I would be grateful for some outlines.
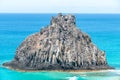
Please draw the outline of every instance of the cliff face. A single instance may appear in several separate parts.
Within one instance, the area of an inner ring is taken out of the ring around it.
[[[4,66],[8,66],[15,69],[30,70],[89,70],[104,69],[108,69],[112,68],[108,66],[106,59],[105,53],[97,48],[92,42],[89,36],[78,29],[77,29],[76,25],[75,16],[69,14],[64,16],[62,14],[58,14],[58,16],[52,18],[51,23],[50,25],[42,29],[41,30],[41,31],[36,33],[32,35],[27,37],[18,48],[17,48],[15,57],[14,58],[11,62],[8,62],[3,64]]]

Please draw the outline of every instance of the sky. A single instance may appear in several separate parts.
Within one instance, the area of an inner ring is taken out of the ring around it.
[[[120,0],[0,0],[0,13],[61,13],[59,12],[64,13],[120,13]]]

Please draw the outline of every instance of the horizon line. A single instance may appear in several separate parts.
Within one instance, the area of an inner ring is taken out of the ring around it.
[[[0,14],[57,14],[62,12],[48,12],[50,13],[46,12],[37,13],[33,12],[24,12],[26,13],[22,12],[12,12],[6,13],[8,12],[3,12],[1,13],[0,11]],[[69,12],[71,13],[67,12],[66,13],[64,12],[61,14],[120,14],[120,13],[73,13]]]

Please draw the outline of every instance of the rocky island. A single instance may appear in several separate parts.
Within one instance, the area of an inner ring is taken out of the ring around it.
[[[17,48],[15,57],[14,58],[11,62],[7,62],[2,65],[8,67],[9,67],[13,69],[26,70],[96,70],[111,69],[113,68],[109,66],[107,62],[105,52],[99,49],[93,44],[89,35],[83,32],[79,29],[76,27],[76,23],[75,16],[69,14],[67,15],[58,14],[56,17],[52,17],[52,19],[50,25],[46,27],[41,29],[41,31],[36,33],[29,36],[22,42],[18,48]]]

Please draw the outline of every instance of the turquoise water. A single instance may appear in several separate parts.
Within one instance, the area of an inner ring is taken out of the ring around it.
[[[83,31],[89,34],[92,39],[93,42],[101,49],[105,51],[106,51],[108,63],[112,66],[116,68],[115,70],[111,70],[95,72],[52,72],[20,72],[8,69],[3,67],[2,64],[3,63],[12,60],[15,54],[15,51],[19,44],[29,35],[35,32],[38,32],[40,29],[41,28],[47,25],[49,25],[50,22],[48,21],[52,18],[50,17],[56,15],[54,14],[0,14],[0,80],[120,80],[120,37],[120,14],[75,14],[76,16],[77,26]]]

